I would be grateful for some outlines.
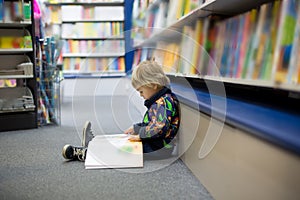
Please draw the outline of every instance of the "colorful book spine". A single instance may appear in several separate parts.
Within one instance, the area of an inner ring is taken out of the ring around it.
[[[279,31],[277,36],[276,45],[274,56],[274,63],[272,73],[273,77],[272,75],[273,80],[277,82],[282,83],[286,82],[286,77],[291,56],[291,52],[295,30],[296,23],[297,19],[297,0],[283,0],[282,3],[280,18],[279,25]]]
[[[291,84],[295,84],[300,83],[300,2],[298,2],[297,5],[297,20],[295,30],[294,37],[291,54],[291,58],[288,69],[287,78],[286,76],[287,83]]]

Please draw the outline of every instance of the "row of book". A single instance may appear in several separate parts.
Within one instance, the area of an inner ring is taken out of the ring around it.
[[[43,17],[45,24],[61,24],[62,20],[61,6],[60,8],[60,6],[56,6],[50,5],[48,6],[44,6],[44,17]]]
[[[0,79],[0,88],[11,87],[16,87],[17,83],[16,84],[16,79],[4,79],[6,80]]]
[[[87,23],[68,23],[62,24],[62,38],[104,38],[119,37],[123,37],[123,22],[106,22],[94,23],[91,22]]]
[[[61,6],[61,11],[62,21],[70,21],[91,20],[112,21],[120,21],[124,20],[124,8],[121,6],[94,6],[84,5],[86,6],[78,5],[69,5],[67,6]]]
[[[31,2],[13,1],[8,1],[0,0],[0,22],[4,22],[25,21],[31,21]]]
[[[285,83],[299,83],[300,81],[300,11],[300,1],[296,0],[283,0],[264,4],[259,8],[224,20],[213,16],[204,19],[200,19],[192,26],[185,26],[182,31],[181,43],[159,41],[156,47],[151,49],[147,48],[137,50],[133,64],[137,64],[140,60],[149,59],[149,57],[154,57],[169,71],[185,74],[195,74],[247,79],[255,79],[273,81]]]
[[[134,38],[144,39],[149,37],[154,34],[161,28],[171,25],[177,21],[182,17],[186,15],[203,4],[203,0],[189,0],[167,1],[158,0],[154,1],[139,1],[135,0],[133,8],[133,27],[135,27],[132,32]],[[155,29],[146,29],[149,27],[155,27]],[[142,29],[146,27],[145,31]]]
[[[113,71],[124,72],[125,70],[125,66],[124,57],[120,57],[118,58],[64,58],[63,63],[64,68],[64,72],[88,73],[97,73],[102,72]]]
[[[107,53],[111,52],[116,53],[124,53],[125,49],[125,44],[124,40],[64,40],[63,43],[63,48],[62,50],[63,54],[66,53],[92,53],[90,54],[97,53]]]
[[[25,48],[32,48],[32,41],[31,36],[25,36],[21,37],[13,36],[1,36],[0,34],[0,48],[2,49]]]

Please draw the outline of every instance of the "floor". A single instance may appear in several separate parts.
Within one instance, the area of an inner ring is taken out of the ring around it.
[[[186,199],[190,200],[197,199],[209,200],[213,199],[209,193],[201,183],[191,172],[180,159],[165,162],[159,161],[144,161],[144,167],[136,169],[115,169],[85,170],[83,162],[74,161],[70,162],[65,161],[61,154],[61,150],[64,145],[68,143],[76,145],[80,144],[82,126],[86,120],[92,121],[93,127],[95,134],[100,134],[104,133],[109,134],[119,133],[134,122],[136,122],[141,118],[141,114],[130,105],[127,98],[122,96],[113,97],[103,97],[89,97],[65,98],[61,104],[61,124],[57,125],[53,124],[40,127],[37,129],[3,132],[0,133],[1,162],[0,167],[0,199],[6,200],[17,199],[101,199]]]

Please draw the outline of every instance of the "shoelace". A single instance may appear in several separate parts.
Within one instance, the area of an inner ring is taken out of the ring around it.
[[[78,160],[83,161],[85,161],[85,155],[86,149],[85,148],[81,149],[79,148],[75,148],[75,152],[74,153],[76,157],[77,155]]]

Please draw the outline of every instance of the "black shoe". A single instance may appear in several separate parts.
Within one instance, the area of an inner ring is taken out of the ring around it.
[[[80,144],[84,147],[87,147],[89,142],[95,137],[92,131],[91,126],[91,122],[87,121],[85,124],[84,129],[83,127],[82,140],[82,144]]]
[[[87,148],[83,147],[75,147],[68,144],[63,147],[62,154],[64,158],[70,160],[74,160],[85,161],[86,153]]]

